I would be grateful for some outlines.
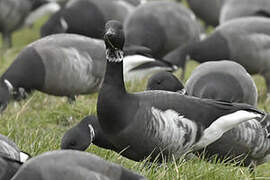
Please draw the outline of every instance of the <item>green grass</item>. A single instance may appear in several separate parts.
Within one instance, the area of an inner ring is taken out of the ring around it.
[[[71,105],[67,103],[66,98],[54,97],[38,92],[34,92],[32,96],[25,100],[20,102],[11,102],[6,110],[0,120],[0,133],[6,135],[16,143],[23,150],[35,156],[44,152],[59,149],[60,145],[61,139],[66,130],[74,125],[87,115],[96,113],[96,108],[97,94],[78,97],[76,103]],[[202,180],[200,179],[219,180],[227,179],[229,180],[250,179],[254,176],[249,173],[248,169],[236,166],[233,164],[227,164],[223,162],[209,163],[200,159],[193,159],[189,161],[179,160],[180,161],[159,165],[154,163],[146,167],[145,162],[135,162],[127,159],[113,152],[99,148],[95,146],[91,146],[87,151],[98,155],[107,160],[123,165],[123,166],[136,171],[142,174],[151,180],[173,180],[177,179],[186,180]],[[31,29],[24,28],[17,32],[13,36],[13,48],[1,53],[0,66],[0,73],[3,73],[23,47],[38,38],[40,24],[47,18],[41,20]],[[269,102],[265,102],[266,96],[266,89],[264,80],[260,75],[253,76],[259,91],[259,100],[258,107],[264,110],[268,110]],[[270,163],[258,167],[256,170],[256,179],[270,179]],[[145,89],[146,80],[127,84],[129,92],[140,91]],[[198,65],[195,61],[188,62],[188,68],[184,78],[187,79],[193,69]],[[179,78],[181,74],[179,70],[176,74]]]

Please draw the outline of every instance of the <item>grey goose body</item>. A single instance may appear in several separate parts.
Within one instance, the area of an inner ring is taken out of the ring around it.
[[[62,9],[57,12],[52,16],[50,18],[41,28],[41,36],[46,36],[51,34],[62,33],[70,33],[79,34],[94,38],[102,39],[104,28],[105,22],[111,19],[115,19],[123,22],[130,13],[135,7],[131,4],[122,0],[72,0],[65,4],[65,5]]]
[[[36,1],[28,0],[0,0],[0,32],[2,33],[3,45],[4,48],[9,48],[12,46],[11,37],[12,32],[22,27],[25,21],[25,20],[32,11],[40,7],[45,4],[50,3],[46,0],[34,0]]]
[[[196,15],[197,16],[203,20],[207,25],[216,26],[219,24],[219,19],[221,10],[224,4],[227,0],[206,0],[202,1],[198,0],[187,0],[189,6]]]
[[[220,15],[220,24],[233,19],[244,17],[257,16],[269,18],[270,16],[270,2],[267,0],[228,0],[230,1],[226,1],[226,2],[222,8]]]
[[[160,160],[165,159],[169,160],[173,154],[177,158],[187,152],[194,150],[203,148],[215,141],[225,132],[240,123],[257,117],[261,117],[260,112],[251,106],[243,104],[232,104],[220,102],[212,100],[202,100],[197,98],[185,96],[177,93],[162,91],[149,91],[131,94],[126,92],[123,77],[123,63],[122,65],[123,54],[122,49],[125,42],[124,34],[121,23],[115,21],[109,21],[106,25],[106,32],[104,36],[106,47],[107,63],[105,77],[98,97],[97,110],[98,118],[101,128],[108,138],[108,139],[116,148],[125,150],[125,156],[131,159],[138,161],[142,160],[151,155],[150,159],[153,160],[158,157]],[[162,151],[163,156],[159,156]]]
[[[203,40],[197,43],[189,44],[180,47],[164,57],[164,59],[183,68],[185,63],[186,58],[189,57],[194,60],[200,62],[200,63],[208,61],[217,61],[227,59],[238,63],[242,65],[250,74],[254,74],[258,73],[264,76],[269,92],[270,88],[270,78],[269,73],[270,69],[268,56],[269,52],[268,44],[269,44],[270,21],[268,18],[256,17],[250,17],[246,18],[240,18],[233,20],[227,22],[219,26],[207,37]]]
[[[145,46],[151,49],[155,58],[162,58],[166,54],[181,44],[194,41],[198,41],[200,33],[200,28],[198,23],[195,18],[194,13],[180,3],[172,2],[157,1],[155,2],[148,2],[141,5],[136,8],[127,18],[124,24],[124,26],[126,37],[126,45],[140,45]]]
[[[202,63],[193,70],[191,75],[188,79],[185,85],[187,92],[187,94],[193,96],[201,98],[206,98],[224,101],[231,102],[245,103],[256,106],[258,97],[257,89],[255,83],[252,78],[245,69],[245,68],[238,63],[226,60],[220,61],[214,61]]]
[[[138,174],[120,166],[116,164],[108,162],[94,155],[84,152],[75,151],[67,150],[58,150],[44,153],[38,156],[31,159],[24,164],[14,176],[11,180],[22,180],[37,179],[41,180],[62,179],[69,180],[80,179],[103,180],[124,180],[128,179],[133,180],[142,180],[146,178]]]

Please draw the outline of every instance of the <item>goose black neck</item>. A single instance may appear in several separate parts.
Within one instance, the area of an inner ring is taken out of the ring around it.
[[[214,61],[219,60],[230,59],[230,54],[228,44],[226,40],[219,32],[215,32],[215,33],[211,35],[205,39],[199,42],[191,44],[188,49],[188,55],[189,53],[191,59],[195,60],[200,63],[208,61]]]
[[[107,64],[105,76],[104,81],[100,90],[99,93],[97,105],[97,111],[99,122],[103,132],[109,134],[117,132],[122,129],[126,126],[125,120],[121,117],[123,112],[122,111],[126,104],[127,100],[126,95],[127,95],[124,83],[123,76],[123,62],[110,62],[107,58]]]
[[[107,61],[106,72],[103,84],[103,88],[105,85],[105,88],[108,87],[112,88],[120,92],[124,93],[126,92],[123,75],[123,62],[111,62]]]

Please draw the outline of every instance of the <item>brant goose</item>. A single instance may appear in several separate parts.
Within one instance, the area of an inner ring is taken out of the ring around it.
[[[28,180],[32,179],[39,180],[58,180],[62,179],[67,180],[78,180],[87,179],[96,180],[100,179],[105,180],[145,180],[144,177],[121,166],[104,160],[97,156],[89,153],[77,151],[67,150],[59,150],[55,151],[47,152],[31,159],[25,163],[23,165],[17,172],[13,177],[12,180]]]
[[[269,48],[268,44],[270,43],[270,18],[254,17],[249,17],[245,18],[240,18],[226,22],[218,27],[207,37],[203,40],[197,43],[186,44],[178,48],[164,57],[163,59],[168,61],[173,64],[177,65],[182,68],[186,67],[185,66],[185,62],[188,57],[201,63],[208,61],[214,61],[227,59],[228,60],[234,61],[240,64],[251,74],[259,73],[265,78],[268,90],[269,93],[270,89],[270,62],[268,58],[270,54]]]
[[[204,1],[196,0],[187,0],[188,4],[191,9],[196,15],[198,17],[204,21],[207,25],[216,26],[219,24],[220,11],[221,11],[223,5],[227,0],[202,0]]]
[[[145,3],[137,7],[127,18],[124,24],[124,26],[126,37],[126,45],[138,45],[145,46],[151,49],[153,57],[158,58],[162,58],[166,54],[178,46],[184,43],[191,42],[199,40],[200,32],[200,26],[195,17],[192,11],[191,11],[180,3],[169,1],[154,1]]]
[[[234,104],[205,99],[201,99],[187,96],[172,92],[164,91],[147,91],[133,94],[127,93],[125,87],[123,79],[123,58],[124,54],[122,49],[125,42],[124,32],[121,23],[117,21],[110,21],[106,23],[104,39],[106,46],[106,55],[107,63],[105,77],[98,96],[97,109],[98,119],[102,130],[110,142],[118,149],[125,149],[125,156],[136,161],[140,161],[150,156],[150,160],[158,159],[159,160],[170,160],[173,155],[176,159],[188,152],[203,148],[212,143],[221,137],[223,133],[241,123],[251,119],[264,117],[264,113],[249,105],[243,104]]]
[[[9,48],[12,46],[11,33],[16,30],[20,28],[23,25],[26,18],[31,12],[32,11],[38,8],[43,5],[48,3],[48,1],[46,0],[0,0],[0,32],[2,33],[3,45],[2,43],[3,48]]]
[[[76,95],[83,94],[89,94],[97,91],[100,87],[104,77],[106,64],[105,59],[105,48],[104,41],[90,38],[83,36],[71,34],[59,34],[55,35],[51,35],[36,41],[25,47],[10,66],[0,78],[0,108],[2,112],[7,105],[11,97],[17,100],[24,98],[33,90],[38,90],[52,95],[61,96],[66,96],[73,100],[74,100]],[[150,51],[149,49],[137,46],[131,46],[125,50],[136,53],[137,60],[131,54],[125,57],[127,60],[126,65],[130,70],[124,73],[132,72],[135,67],[142,64],[155,61],[155,60],[144,55]],[[145,74],[151,74],[153,70],[144,69]],[[135,72],[133,78],[137,78]],[[131,74],[128,79],[132,79]],[[161,67],[160,70],[165,69]]]
[[[102,39],[104,31],[105,22],[111,19],[115,19],[123,22],[128,15],[135,7],[127,2],[120,0],[71,0],[60,10],[56,13],[50,17],[50,18],[41,28],[41,36],[43,37],[51,34],[62,33],[72,33],[79,34],[94,38]]]
[[[220,15],[220,24],[224,23],[225,22],[236,18],[252,16],[258,16],[270,18],[270,1],[268,0],[228,0],[230,1],[226,1],[226,2],[222,8]]]

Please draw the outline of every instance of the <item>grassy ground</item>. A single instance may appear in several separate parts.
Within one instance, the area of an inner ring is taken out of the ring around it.
[[[32,96],[25,100],[20,102],[11,102],[5,112],[0,119],[0,133],[6,135],[10,138],[15,141],[22,150],[28,152],[34,156],[42,153],[48,151],[59,149],[61,139],[65,131],[71,127],[81,119],[87,115],[96,113],[96,108],[97,94],[86,96],[79,96],[75,104],[67,104],[66,98],[53,97],[39,92],[34,92]],[[254,176],[249,173],[248,169],[239,167],[232,164],[227,164],[222,162],[210,163],[196,159],[188,161],[183,161],[173,162],[160,166],[153,164],[149,167],[145,167],[143,162],[139,163],[124,158],[114,152],[91,146],[87,151],[98,155],[110,161],[118,163],[128,168],[136,171],[142,174],[151,180],[173,180],[177,179],[186,180],[205,179],[218,180],[227,179],[229,180],[250,179]],[[13,48],[5,52],[1,52],[0,61],[0,73],[2,74],[9,65],[24,46],[33,41],[39,37],[39,28],[44,20],[41,20],[31,29],[24,28],[13,35]],[[265,102],[266,96],[266,90],[263,78],[259,76],[253,76],[257,85],[259,93],[259,99],[258,108],[268,111],[269,103]],[[258,167],[255,173],[256,179],[270,179],[270,163]],[[130,92],[145,90],[146,79],[142,82],[138,82],[127,85]],[[188,78],[191,72],[198,64],[194,62],[190,62],[185,77]],[[175,72],[179,78],[181,72]]]

